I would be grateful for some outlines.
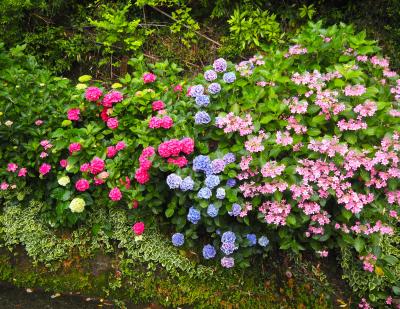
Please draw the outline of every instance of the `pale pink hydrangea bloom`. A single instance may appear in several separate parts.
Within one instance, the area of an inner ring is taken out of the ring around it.
[[[288,131],[284,131],[283,134],[281,131],[277,131],[276,136],[276,143],[283,146],[291,145],[293,143],[293,139]]]
[[[265,177],[276,178],[274,177],[280,176],[285,169],[285,165],[284,164],[280,165],[275,161],[269,161],[271,162],[267,162],[261,169],[261,174]]]
[[[355,107],[354,110],[355,112],[361,116],[365,117],[369,116],[370,117],[374,115],[377,110],[377,106],[376,103],[370,100],[366,100],[364,104],[360,104]]]
[[[285,200],[283,200],[279,202],[276,201],[272,202],[268,201],[263,203],[259,208],[259,210],[264,216],[265,221],[269,224],[282,225],[282,226],[286,225],[286,219],[289,214],[290,214],[291,210],[291,205],[287,204]]]
[[[347,96],[360,96],[366,92],[366,89],[364,85],[358,84],[353,86],[349,85],[345,87],[344,94]]]
[[[236,116],[231,112],[232,113],[228,113],[225,117],[217,117],[216,121],[216,125],[217,127],[222,129],[223,128],[225,133],[238,132],[239,132],[241,136],[247,135],[252,133],[254,128],[251,115],[250,114],[246,114],[245,118],[241,118],[237,116]]]

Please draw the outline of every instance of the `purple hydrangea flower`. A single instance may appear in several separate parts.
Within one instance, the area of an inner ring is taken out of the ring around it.
[[[221,260],[221,265],[225,268],[231,268],[235,265],[234,258],[232,257],[223,257]]]
[[[189,92],[189,96],[194,97],[196,97],[204,94],[204,87],[201,85],[196,85],[191,87]]]
[[[204,76],[205,80],[210,81],[208,82],[213,81],[216,79],[217,79],[217,73],[213,70],[207,70],[204,74]]]
[[[194,184],[194,183],[193,179],[189,176],[186,176],[182,181],[180,185],[180,189],[183,191],[193,190]]]
[[[215,174],[221,173],[224,169],[226,164],[225,164],[224,160],[220,159],[216,159],[211,162],[212,173]]]
[[[225,164],[229,164],[235,162],[236,158],[236,157],[233,153],[230,153],[226,154],[223,158],[223,162],[224,160]]]
[[[218,188],[216,192],[216,198],[219,199],[224,199],[226,194],[225,189],[223,188]]]
[[[201,215],[199,211],[195,208],[194,207],[190,207],[187,216],[188,221],[194,224],[197,224],[201,217]]]
[[[204,111],[200,111],[195,114],[195,124],[208,124],[211,120],[211,119],[208,113]]]
[[[213,67],[215,71],[221,73],[221,72],[225,72],[227,68],[227,61],[222,58],[218,58],[220,59],[216,59],[213,64]]]
[[[247,234],[246,237],[248,241],[249,241],[251,246],[252,246],[256,245],[257,241],[257,238],[255,234]]]
[[[211,259],[215,257],[216,255],[216,251],[213,245],[208,244],[203,247],[203,257],[206,259]]]
[[[195,100],[196,105],[200,107],[207,106],[209,105],[210,101],[210,97],[207,95],[200,95],[196,97]]]
[[[179,233],[175,233],[174,235],[173,233],[171,240],[173,245],[178,247],[183,245],[185,240],[185,238],[183,234]]]
[[[236,76],[234,72],[228,72],[223,75],[223,79],[225,83],[232,83],[236,80]]]
[[[221,245],[221,251],[226,255],[231,255],[237,248],[234,243],[232,243],[226,242]]]
[[[261,236],[258,240],[258,244],[263,247],[266,247],[269,243],[269,239],[265,236]]]
[[[220,184],[220,180],[218,176],[214,175],[208,175],[205,180],[205,185],[210,189],[212,189]]]
[[[208,87],[208,91],[209,93],[214,95],[219,93],[221,90],[221,85],[218,83],[211,83]]]
[[[227,186],[232,188],[233,187],[236,185],[236,180],[232,178],[230,179],[228,179],[226,183]]]
[[[212,195],[212,193],[210,189],[205,187],[203,188],[201,188],[198,192],[197,197],[203,199],[209,199]]]
[[[193,169],[196,171],[203,171],[207,170],[210,166],[211,165],[211,161],[209,157],[208,156],[200,155],[196,157],[195,157],[193,161]]]
[[[228,213],[230,216],[238,216],[240,213],[242,209],[240,205],[236,203],[235,202],[232,206],[231,212],[230,210]]]
[[[179,188],[182,182],[182,178],[174,173],[169,175],[168,174],[166,181],[170,189],[175,189]]]
[[[213,218],[217,216],[219,211],[218,208],[215,207],[214,204],[209,204],[209,206],[207,208],[207,215]]]
[[[231,232],[232,231],[227,231],[222,234],[221,241],[224,243],[228,242],[230,243],[234,243],[236,239],[236,237],[235,233]]]

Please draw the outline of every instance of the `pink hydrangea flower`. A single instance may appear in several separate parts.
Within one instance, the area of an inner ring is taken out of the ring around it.
[[[144,148],[142,152],[142,155],[147,158],[154,155],[155,154],[155,150],[154,147],[150,146],[145,148]]]
[[[89,87],[86,89],[85,96],[86,100],[93,102],[95,102],[99,100],[99,98],[103,95],[102,90],[96,87]]]
[[[81,178],[83,179],[80,179],[76,182],[75,187],[78,191],[83,192],[90,188],[89,182],[88,180]]]
[[[40,157],[40,158],[44,158],[48,156],[49,155],[45,152],[41,152]]]
[[[35,121],[35,125],[37,126],[41,126],[43,124],[43,120],[39,119]]]
[[[138,183],[143,184],[147,183],[150,179],[150,176],[147,170],[143,168],[139,168],[135,173],[135,178]]]
[[[103,160],[97,157],[95,157],[90,163],[90,172],[95,175],[98,174],[104,170],[105,164]]]
[[[180,145],[181,151],[185,154],[191,154],[194,150],[194,140],[191,138],[190,138],[187,137],[180,140]]]
[[[0,185],[0,189],[4,191],[8,189],[9,186],[10,185],[5,182],[2,182]]]
[[[41,146],[46,150],[51,148],[54,146],[47,140],[42,140],[40,143]]]
[[[50,172],[51,169],[51,165],[47,164],[48,163],[43,163],[39,168],[39,172],[41,175],[45,175]]]
[[[151,117],[150,121],[149,122],[149,128],[155,129],[156,128],[160,128],[162,124],[162,119],[161,119],[157,117]]]
[[[112,158],[116,156],[117,152],[116,148],[114,146],[110,146],[108,147],[107,148],[107,156],[108,158]]]
[[[122,199],[122,194],[118,187],[114,187],[116,188],[111,189],[109,193],[109,198],[113,201],[118,201]]]
[[[173,120],[172,118],[168,116],[164,116],[161,120],[161,126],[162,128],[167,129],[171,128],[173,125]]]
[[[7,166],[7,171],[10,172],[14,172],[18,169],[18,165],[14,163],[9,163]]]
[[[115,147],[116,150],[119,151],[120,151],[126,148],[126,146],[125,142],[121,141],[117,143]]]
[[[145,84],[154,82],[156,79],[156,75],[155,75],[151,73],[144,73],[142,77],[143,81]]]
[[[21,168],[18,173],[18,177],[25,177],[27,173],[27,169],[25,168]]]
[[[69,146],[69,150],[70,154],[71,154],[75,152],[77,152],[81,150],[81,144],[79,143],[71,143]]]
[[[90,164],[89,163],[85,163],[80,166],[80,170],[81,172],[85,172],[89,171],[90,167]]]
[[[123,100],[123,96],[121,92],[117,91],[111,91],[105,95],[102,101],[102,105],[105,107],[112,107],[113,105],[114,104],[122,101]]]
[[[68,110],[67,115],[68,119],[72,121],[77,121],[81,118],[79,117],[80,113],[80,109],[79,108],[76,108]]]
[[[182,92],[183,88],[182,85],[176,85],[174,88],[174,92]]]
[[[59,163],[61,167],[66,168],[68,164],[68,161],[65,159],[61,159]]]
[[[182,168],[183,167],[187,165],[188,161],[184,156],[179,156],[181,157],[173,158],[168,158],[167,162],[171,164],[175,165]]]
[[[111,129],[115,129],[118,128],[119,122],[118,124],[118,120],[115,118],[109,118],[107,121],[107,127]]]
[[[152,109],[153,111],[157,111],[161,110],[165,108],[165,105],[163,101],[159,100],[155,101],[152,104]]]
[[[132,226],[132,230],[135,234],[136,235],[138,236],[143,234],[145,228],[145,224],[142,222],[138,222],[136,223]]]

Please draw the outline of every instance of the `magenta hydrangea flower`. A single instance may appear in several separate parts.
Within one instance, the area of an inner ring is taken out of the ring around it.
[[[109,198],[113,201],[118,201],[122,199],[122,194],[118,187],[114,187],[116,188],[111,189],[109,193]]]
[[[43,163],[39,168],[39,172],[41,175],[45,175],[50,172],[51,169],[51,165],[47,164],[48,163]]]
[[[77,152],[81,150],[81,144],[79,143],[71,143],[69,146],[69,150],[70,154],[71,154],[75,152]]]
[[[154,82],[156,79],[156,75],[155,75],[151,73],[146,73],[144,74],[143,74],[142,78],[145,84]]]
[[[80,113],[80,109],[79,108],[75,108],[73,109],[69,109],[67,113],[67,115],[68,119],[72,121],[76,121],[80,120],[80,116],[79,118]]]
[[[113,130],[114,129],[118,128],[119,124],[118,120],[115,118],[109,118],[107,121],[107,127]]]
[[[90,172],[95,175],[98,174],[104,170],[105,164],[103,160],[97,157],[95,157],[90,163]]]
[[[83,179],[80,179],[76,182],[75,187],[77,190],[83,192],[87,190],[90,186],[88,180],[81,178]]]
[[[96,87],[89,87],[86,89],[85,96],[86,100],[93,102],[95,102],[99,100],[99,98],[103,95],[102,90]]]
[[[105,95],[102,101],[102,105],[105,107],[112,107],[113,105],[114,104],[122,101],[123,100],[123,96],[121,92],[117,91],[111,91]]]
[[[18,165],[14,163],[9,163],[7,166],[7,171],[10,172],[14,172],[18,169]]]

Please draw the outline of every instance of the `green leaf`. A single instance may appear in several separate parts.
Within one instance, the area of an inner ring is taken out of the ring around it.
[[[168,208],[165,212],[165,216],[168,218],[170,218],[174,213],[174,209],[172,208]]]
[[[355,248],[357,252],[361,252],[364,248],[365,247],[365,243],[363,239],[361,238],[356,238],[354,242],[354,248]]]

